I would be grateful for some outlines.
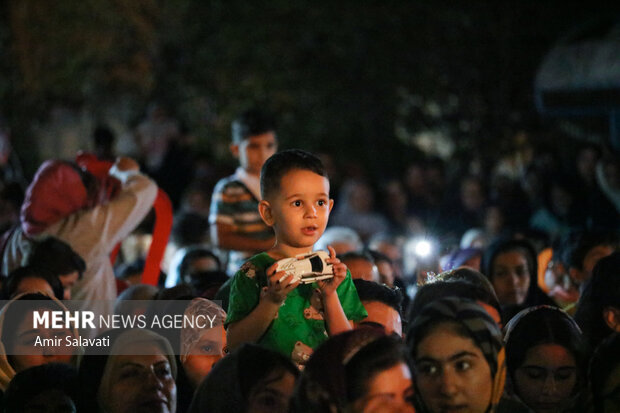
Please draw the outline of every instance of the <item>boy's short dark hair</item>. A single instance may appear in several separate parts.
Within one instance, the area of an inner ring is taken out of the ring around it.
[[[57,276],[61,276],[69,274],[75,271],[78,272],[79,279],[81,279],[86,268],[85,262],[80,255],[73,250],[70,245],[59,239],[53,237],[49,237],[44,240],[36,244],[33,252],[29,259],[29,265],[48,271]]]
[[[271,156],[264,164],[261,170],[260,183],[262,199],[264,199],[276,192],[280,187],[283,176],[287,173],[293,170],[305,170],[313,172],[328,179],[326,171],[322,162],[318,157],[311,153],[300,149],[291,149],[279,152]]]
[[[270,114],[255,108],[254,109],[246,110],[232,122],[231,126],[232,140],[234,144],[238,144],[249,137],[269,132],[275,130],[275,118]]]
[[[355,279],[353,281],[357,291],[360,301],[373,301],[380,302],[394,309],[400,314],[402,314],[402,309],[401,305],[403,300],[403,295],[399,289],[393,289],[385,285],[378,284],[378,283],[361,279]]]

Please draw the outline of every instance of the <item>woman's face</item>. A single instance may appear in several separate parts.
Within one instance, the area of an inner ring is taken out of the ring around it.
[[[515,390],[524,403],[537,413],[545,413],[560,412],[570,406],[572,396],[578,379],[578,375],[575,358],[570,351],[561,345],[553,344],[541,344],[533,347],[528,350],[523,364],[517,368],[513,375],[515,384]]]
[[[406,363],[403,362],[378,373],[371,377],[367,384],[368,388],[367,395],[354,403],[354,411],[364,413],[414,413],[413,400],[414,388],[412,383],[410,370]]]
[[[207,329],[202,333],[199,340],[192,345],[187,356],[182,361],[184,370],[193,386],[197,388],[201,382],[211,370],[214,364],[224,356],[224,349],[226,345],[226,333],[222,324],[213,328]]]
[[[519,251],[515,250],[501,253],[497,255],[493,261],[492,270],[492,283],[499,301],[502,306],[513,305],[521,305],[525,301],[530,285],[530,276],[527,259],[525,255]]]
[[[469,413],[482,413],[486,411],[491,401],[492,387],[492,379],[489,365],[481,351],[471,338],[464,337],[456,333],[455,326],[448,323],[443,323],[431,330],[419,343],[416,348],[415,361],[415,377],[420,396],[425,404],[432,413],[456,412]]]
[[[288,413],[289,402],[294,390],[295,382],[295,377],[291,372],[280,369],[274,371],[266,377],[253,386],[248,397],[248,405],[247,412],[256,413]]]
[[[108,363],[113,362],[107,380],[109,387],[106,391],[101,385],[98,397],[101,405],[106,413],[174,413],[176,409],[176,386],[169,361],[160,347],[154,344],[134,343],[129,346],[140,346],[139,351],[142,355],[117,355],[113,361],[109,359]]]
[[[33,330],[33,312],[29,311],[25,315],[23,319],[18,326],[14,336],[14,341],[10,350],[7,349],[10,353],[9,359],[12,366],[17,373],[28,368],[54,362],[61,363],[70,363],[72,358],[73,349],[67,346],[66,337],[74,338],[71,330],[66,328],[54,329],[38,328]],[[45,311],[48,309],[38,309],[39,314]],[[51,343],[55,345],[42,345]],[[52,342],[42,340],[54,340]]]

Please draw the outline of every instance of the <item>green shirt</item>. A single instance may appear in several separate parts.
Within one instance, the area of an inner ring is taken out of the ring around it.
[[[328,338],[325,322],[323,318],[322,303],[316,282],[311,284],[301,284],[294,290],[289,293],[275,318],[265,333],[257,343],[263,346],[279,352],[289,357],[295,362],[303,363],[316,347]],[[235,275],[232,281],[231,287],[229,309],[226,324],[232,323],[244,318],[258,305],[262,288],[267,286],[266,269],[276,261],[266,253],[259,253],[246,262]],[[358,296],[349,271],[346,277],[338,287],[336,291],[345,314],[349,320],[358,321],[366,317],[367,313]]]

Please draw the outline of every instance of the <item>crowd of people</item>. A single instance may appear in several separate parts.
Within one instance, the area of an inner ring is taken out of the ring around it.
[[[229,176],[214,175],[216,168],[200,166],[180,137],[182,129],[158,107],[136,131],[137,160],[115,155],[113,134],[99,127],[95,134],[95,158],[44,161],[21,198],[8,181],[2,183],[3,233],[0,243],[3,306],[0,310],[0,387],[4,412],[209,413],[228,412],[433,412],[619,412],[620,408],[620,174],[618,159],[590,143],[577,149],[572,167],[565,171],[548,153],[532,153],[532,147],[522,147],[518,157],[499,159],[487,176],[473,167],[454,177],[439,159],[413,160],[402,176],[388,174],[372,181],[360,167],[338,172],[336,154],[314,154],[302,149],[280,149],[274,117],[256,108],[241,113],[232,123],[230,152],[239,165]],[[148,328],[101,328],[88,331],[65,324],[49,329],[37,325],[33,311],[91,310],[95,307],[112,314],[138,317]],[[176,210],[157,285],[145,284],[142,276],[154,237],[152,207],[160,187],[168,192]],[[308,273],[325,277],[309,281],[283,267],[293,258],[307,261]],[[163,316],[211,320],[209,326],[153,324]],[[53,344],[59,338],[77,339],[80,345],[70,351],[36,343],[43,337]],[[107,343],[105,350],[80,343]],[[24,310],[24,303],[34,303],[34,310]]]

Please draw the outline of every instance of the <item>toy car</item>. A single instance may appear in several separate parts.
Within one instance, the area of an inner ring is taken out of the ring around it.
[[[325,261],[330,258],[328,253],[324,251],[318,251],[313,253],[298,256],[294,258],[288,258],[277,261],[277,271],[284,271],[287,273],[279,279],[280,283],[290,275],[293,275],[292,284],[298,280],[303,284],[308,284],[317,281],[333,278],[333,266]]]

